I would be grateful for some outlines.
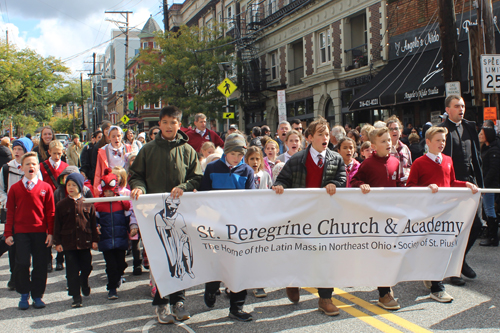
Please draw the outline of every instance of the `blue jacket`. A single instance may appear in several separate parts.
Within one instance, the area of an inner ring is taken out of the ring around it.
[[[129,229],[130,217],[125,215],[125,212],[130,209],[130,203],[127,201],[119,201],[115,202],[94,203],[95,207],[98,216],[97,221],[97,225],[101,227],[98,245],[100,251],[102,252],[114,249],[127,250],[129,237],[128,233]]]
[[[209,163],[206,168],[200,187],[200,191],[219,190],[251,189],[255,189],[254,180],[254,174],[253,169],[242,160],[239,164],[231,169],[226,165],[225,154],[219,160]]]

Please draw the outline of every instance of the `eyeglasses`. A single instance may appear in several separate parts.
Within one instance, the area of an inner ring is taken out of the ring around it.
[[[392,131],[399,131],[399,127],[389,127],[389,130]]]

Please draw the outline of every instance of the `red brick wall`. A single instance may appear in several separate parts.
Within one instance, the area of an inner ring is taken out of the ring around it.
[[[382,48],[382,32],[381,15],[380,11],[381,3],[377,3],[369,7],[370,17],[369,22],[370,20],[370,32],[372,36],[369,42],[371,46],[371,61],[376,61],[381,59],[380,52]]]
[[[287,80],[286,69],[286,46],[282,46],[279,50],[279,63],[280,73],[279,71],[280,83],[283,85],[285,85]]]
[[[340,20],[335,22],[331,24],[332,30],[332,40],[333,64],[334,68],[341,68],[342,64],[342,60],[341,56],[342,54],[341,41],[341,22]]]
[[[311,75],[315,72],[313,67],[314,63],[313,54],[313,50],[312,33],[305,36],[304,39],[305,45],[304,43],[305,55],[305,75]]]
[[[395,36],[418,28],[425,27],[430,20],[434,21],[438,14],[434,15],[437,9],[437,0],[396,0],[387,5],[387,9],[389,37]],[[471,10],[475,11],[474,7],[471,0],[465,0],[464,2],[460,1],[455,1],[455,13],[461,13],[462,11],[467,12]],[[496,2],[500,0],[494,0],[491,2]]]

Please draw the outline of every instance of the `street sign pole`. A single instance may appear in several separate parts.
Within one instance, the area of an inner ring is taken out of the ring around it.
[[[227,122],[227,128],[226,132],[228,132],[229,131],[230,121],[228,117]],[[226,106],[229,106],[228,96],[226,96]],[[225,72],[225,79],[227,79],[227,71],[223,71]],[[229,112],[229,107],[227,107],[226,111]]]

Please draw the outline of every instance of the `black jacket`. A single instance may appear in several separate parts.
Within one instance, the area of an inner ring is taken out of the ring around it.
[[[440,127],[445,127],[449,130],[446,139],[446,144],[443,153],[451,157],[453,161],[455,172],[456,180],[469,181],[475,183],[480,188],[484,188],[482,165],[478,135],[475,122],[463,119],[462,123],[464,131],[467,131],[471,139],[471,159],[470,163],[472,170],[470,173],[475,177],[472,178],[467,169],[466,164],[461,153],[454,152],[454,147],[460,144],[458,137],[456,125],[447,118],[444,122],[438,125]]]
[[[11,161],[12,159],[12,154],[9,148],[5,146],[1,145],[0,146],[0,168],[5,164]]]
[[[483,164],[484,188],[500,188],[500,147],[498,139],[497,139],[488,146],[484,144],[481,149],[481,153]]]

